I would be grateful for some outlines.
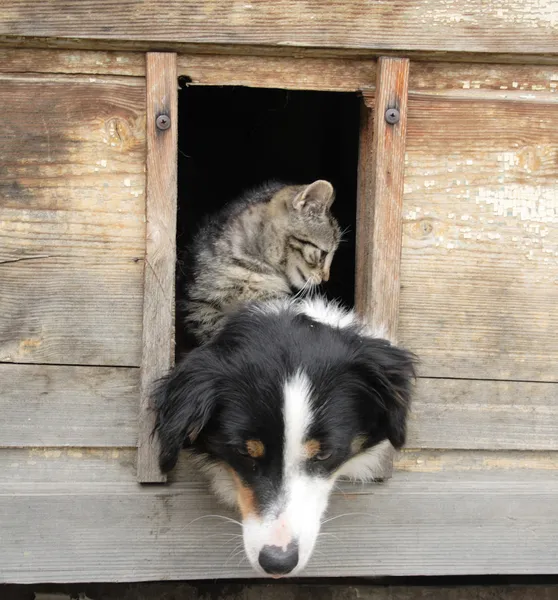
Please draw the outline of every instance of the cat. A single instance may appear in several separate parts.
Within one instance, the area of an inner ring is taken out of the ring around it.
[[[276,182],[264,184],[230,203],[208,218],[195,237],[187,252],[186,264],[187,280],[183,289],[185,300],[181,303],[186,327],[198,344],[204,343],[219,331],[226,316],[247,302],[283,298],[328,281],[332,260],[341,238],[340,227],[330,211],[334,198],[334,188],[328,181],[318,180],[310,184],[294,186]]]

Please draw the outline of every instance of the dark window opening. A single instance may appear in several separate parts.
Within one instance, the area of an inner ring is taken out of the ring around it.
[[[183,87],[179,94],[178,212],[177,235],[177,250],[179,256],[197,229],[204,216],[211,213],[249,188],[271,179],[296,184],[310,183],[318,179],[328,179],[337,191],[332,211],[345,233],[332,265],[330,281],[322,287],[328,297],[338,299],[351,308],[354,304],[356,201],[359,134],[359,99],[356,94],[345,93],[226,87],[187,86],[181,81]],[[184,350],[189,346],[177,311],[177,352]],[[182,291],[177,284],[177,299]]]

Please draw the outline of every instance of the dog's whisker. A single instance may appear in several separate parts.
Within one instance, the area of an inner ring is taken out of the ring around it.
[[[331,532],[320,532],[317,537],[328,536],[334,538],[337,542],[343,546],[347,545],[344,541],[335,534]]]
[[[234,547],[228,557],[222,569],[220,577],[227,567],[231,559],[235,558],[237,556],[241,553],[244,553],[244,549],[242,545],[241,544]]]
[[[337,519],[352,516],[365,516],[372,517],[373,515],[369,513],[358,512],[354,512],[352,513],[346,513],[329,518],[321,522],[321,526],[322,526]]]
[[[231,549],[223,566],[217,578],[218,579],[220,579],[224,570],[226,567],[233,554],[237,554],[235,553],[240,549],[244,550],[243,549],[243,545],[241,541],[240,543],[235,544],[232,549]]]
[[[225,535],[230,542],[234,539],[241,538],[244,536],[241,534],[235,534],[224,532],[220,532],[218,533],[217,533],[205,536],[204,535],[205,539],[209,539],[217,537],[222,537],[222,539]]]
[[[230,522],[239,526],[242,527],[242,523],[234,519],[227,517],[223,515],[213,514],[203,515],[191,521],[182,527],[181,530],[183,530],[195,523],[203,519],[210,518],[214,518],[221,519],[227,522]]]

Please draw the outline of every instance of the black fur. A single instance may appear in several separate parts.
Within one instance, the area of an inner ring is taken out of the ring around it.
[[[283,456],[283,384],[299,370],[304,371],[313,386],[312,403],[314,417],[309,437],[320,440],[322,448],[330,452],[332,457],[318,463],[309,461],[307,468],[311,471],[320,470],[325,475],[334,471],[351,456],[351,443],[357,435],[365,438],[364,450],[388,438],[397,449],[404,445],[414,366],[414,355],[383,340],[365,337],[355,328],[338,329],[317,322],[288,308],[277,314],[267,314],[248,306],[229,318],[223,330],[209,343],[192,351],[158,384],[154,396],[157,418],[156,428],[161,442],[160,465],[163,472],[174,468],[181,447],[187,447],[212,459],[229,464],[256,492],[260,504],[273,495],[273,489],[280,485]],[[267,454],[257,465],[240,451],[245,440],[254,438],[263,441]]]

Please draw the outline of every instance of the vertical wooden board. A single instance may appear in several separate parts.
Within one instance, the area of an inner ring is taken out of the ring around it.
[[[400,339],[421,357],[421,375],[432,377],[507,379],[530,381],[558,381],[558,191],[556,172],[558,161],[558,104],[532,103],[537,91],[527,94],[523,101],[486,101],[410,96],[405,179]]]
[[[401,225],[406,117],[409,61],[405,59],[380,58],[377,65],[376,88],[375,96],[364,93],[361,114],[357,199],[355,305],[356,309],[379,335],[395,341],[397,334],[397,323],[399,307],[399,274],[401,247]],[[394,124],[387,124],[385,113],[388,108],[396,108],[399,112],[399,121]],[[386,479],[391,475],[393,462],[393,451],[386,454],[384,470]]]
[[[158,441],[152,434],[155,418],[150,402],[150,391],[155,380],[165,374],[174,362],[174,310],[175,304],[174,285],[176,254],[177,168],[177,150],[178,88],[176,64],[176,53],[148,53],[146,58],[147,94],[147,196],[146,209],[147,223],[144,283],[143,336],[138,452],[138,482],[162,482],[167,480],[158,468]],[[163,115],[171,125],[163,129],[157,119]]]
[[[402,231],[401,227],[407,100],[409,61],[405,59],[382,57],[378,61],[376,92],[374,99],[374,116],[373,121],[367,109],[363,110],[359,164],[359,176],[357,218],[357,244],[356,307],[370,323],[373,329],[392,339],[396,339],[399,307],[399,275]],[[386,122],[387,109],[396,109],[399,113],[399,120],[393,124]],[[363,101],[368,102],[366,93]]]

